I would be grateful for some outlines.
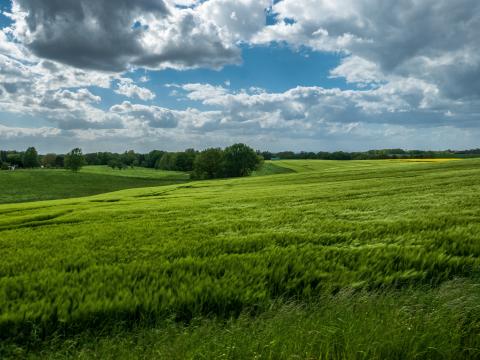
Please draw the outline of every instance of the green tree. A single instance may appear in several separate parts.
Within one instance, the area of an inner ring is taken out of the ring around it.
[[[121,162],[126,165],[132,167],[137,166],[138,164],[137,154],[133,151],[135,150],[130,150],[121,155]]]
[[[0,162],[7,162],[7,160],[8,152],[4,150],[0,150]]]
[[[154,150],[147,154],[145,161],[148,168],[155,168],[156,165],[158,161],[163,155],[165,153],[164,151]]]
[[[224,177],[225,172],[224,165],[224,153],[222,149],[216,148],[210,148],[198,153],[195,159],[194,164],[194,170],[192,174],[194,178],[203,179],[207,179]]]
[[[176,170],[175,164],[177,155],[174,153],[164,153],[161,158],[158,159],[155,165],[156,170],[157,169],[166,170]]]
[[[23,160],[22,157],[19,153],[13,152],[14,153],[9,153],[7,156],[7,161],[10,165],[15,166],[20,166],[20,168],[23,164]]]
[[[72,150],[65,156],[64,161],[64,166],[65,168],[73,171],[74,172],[79,171],[81,168],[85,163],[85,159],[83,155],[82,151],[80,148],[76,148]]]
[[[238,177],[247,176],[261,164],[262,158],[251,148],[244,144],[239,143],[226,148],[224,152],[225,170],[225,175],[228,177]]]
[[[38,153],[34,147],[29,147],[26,151],[23,156],[23,166],[26,168],[33,168],[38,167],[40,166],[38,157]]]
[[[57,155],[52,153],[50,153],[43,156],[42,161],[42,165],[47,168],[52,168],[56,167],[57,157]]]
[[[193,166],[196,155],[196,151],[193,149],[188,149],[183,152],[177,153],[175,164],[175,170],[182,171],[191,171],[193,170]]]
[[[65,155],[58,155],[56,156],[55,167],[59,168],[63,168],[64,167],[64,163]]]

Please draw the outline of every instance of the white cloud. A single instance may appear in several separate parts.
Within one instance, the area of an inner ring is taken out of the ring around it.
[[[110,110],[112,113],[119,114],[126,116],[128,120],[146,122],[150,127],[157,128],[176,128],[178,123],[177,112],[157,106],[150,106],[135,104],[126,101],[121,104],[113,106]]]
[[[387,2],[380,0],[283,0],[272,4],[266,0],[186,0],[98,1],[14,0],[11,15],[14,25],[0,31],[0,111],[47,121],[53,126],[31,129],[0,126],[0,135],[13,142],[15,138],[57,138],[67,142],[69,136],[87,143],[103,139],[112,145],[116,138],[122,148],[123,140],[147,145],[150,138],[178,144],[201,143],[216,145],[247,138],[260,145],[277,144],[277,148],[297,144],[296,148],[325,143],[347,147],[354,143],[409,145],[452,142],[455,135],[461,144],[474,143],[474,137],[467,134],[477,134],[480,111],[480,2],[472,0],[436,0]],[[217,70],[228,64],[241,64],[241,46],[268,45],[272,42],[282,42],[297,50],[307,47],[315,51],[333,52],[341,56],[341,62],[330,71],[330,78],[344,78],[352,89],[346,90],[299,86],[282,92],[274,92],[256,87],[254,83],[248,89],[232,90],[229,79],[223,86],[195,83],[172,86],[171,96],[189,99],[187,109],[170,109],[160,106],[135,104],[134,99],[153,101],[157,94],[127,78],[130,70],[142,67],[146,71],[140,82],[149,82],[148,70],[209,68]],[[98,86],[131,99],[106,109],[98,93]],[[276,24],[265,26],[265,7],[276,15]]]
[[[45,138],[50,137],[55,137],[61,134],[61,130],[56,128],[40,127],[42,128],[30,128],[12,127],[8,127],[0,124],[0,137],[5,140],[21,138],[22,137],[41,137]]]
[[[132,79],[126,78],[121,78],[118,84],[118,87],[115,91],[115,93],[131,98],[138,98],[144,101],[153,100],[156,96],[152,91],[146,88],[140,87],[135,84]]]
[[[237,42],[248,40],[249,36],[261,29],[265,22],[264,8],[270,3],[266,0],[211,0],[206,2],[149,0],[136,1],[120,0],[113,2],[84,0],[60,3],[54,0],[13,0],[13,4],[11,17],[14,23],[9,32],[15,39],[23,44],[37,56],[80,68],[119,72],[135,67],[143,67],[153,69],[163,69],[167,68],[182,69],[202,67],[218,69],[227,64],[238,64],[241,60]],[[188,6],[179,8],[178,5]]]
[[[331,78],[345,78],[348,83],[354,83],[362,87],[386,81],[386,77],[381,71],[378,65],[361,57],[355,56],[350,56],[343,58],[340,65],[330,71]]]
[[[442,94],[453,99],[480,98],[480,50],[477,45],[480,34],[480,3],[475,0],[461,0],[454,2],[445,0],[403,1],[388,3],[382,0],[282,0],[273,5],[272,12],[276,14],[277,23],[264,28],[253,37],[253,42],[261,44],[278,41],[287,43],[294,48],[306,46],[319,51],[332,51],[350,55],[339,67],[332,71],[332,75],[345,77],[347,81],[364,84],[383,81],[392,76],[418,79],[438,86]]]

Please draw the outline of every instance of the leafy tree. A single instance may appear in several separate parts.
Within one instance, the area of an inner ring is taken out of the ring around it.
[[[259,155],[261,155],[264,159],[265,160],[271,160],[274,156],[274,154],[268,151],[262,151],[264,152],[260,152]]]
[[[156,165],[159,159],[163,156],[165,152],[164,151],[154,150],[152,151],[146,155],[145,160],[146,163],[148,168],[155,168]]]
[[[210,148],[198,153],[195,159],[194,164],[194,171],[192,175],[194,178],[203,179],[207,179],[224,177],[225,172],[224,163],[224,153],[222,149],[216,148]]]
[[[122,163],[126,165],[131,167],[138,166],[139,162],[138,163],[137,154],[133,151],[135,150],[130,150],[121,155],[121,159]]]
[[[100,165],[99,153],[89,153],[84,155],[86,162],[86,164],[91,165]]]
[[[29,147],[26,151],[23,156],[23,166],[26,168],[33,168],[38,167],[40,166],[38,157],[38,153],[34,147]]]
[[[226,148],[224,152],[225,170],[225,175],[228,177],[238,177],[247,176],[261,164],[262,158],[258,156],[256,152],[251,148],[244,144],[239,143]]]
[[[50,153],[43,156],[42,160],[42,164],[43,166],[48,168],[52,168],[56,167],[57,157],[57,155],[52,153]]]
[[[56,158],[55,163],[55,167],[59,168],[63,168],[64,167],[64,163],[65,155],[57,155]]]
[[[113,159],[108,162],[108,166],[112,168],[113,169],[118,168],[119,170],[126,169],[128,166],[124,163],[122,161],[120,157],[118,157]]]
[[[0,162],[7,162],[8,152],[3,150],[0,150]]]
[[[85,163],[85,159],[83,155],[82,151],[80,148],[76,148],[72,150],[65,156],[64,161],[64,167],[73,171],[74,172],[76,172],[81,169],[81,168]]]
[[[23,161],[22,157],[20,153],[12,152],[14,153],[9,153],[7,156],[7,161],[10,165],[15,166],[23,166]]]
[[[193,149],[188,149],[183,152],[177,153],[177,155],[175,161],[175,170],[180,171],[192,171],[196,155],[196,151]]]
[[[156,170],[157,169],[166,170],[175,170],[176,154],[174,153],[164,153],[161,158],[158,159],[155,165]]]
[[[97,164],[100,165],[108,165],[109,163],[112,159],[116,159],[118,156],[118,154],[114,154],[109,152],[100,152],[102,153],[97,153]]]

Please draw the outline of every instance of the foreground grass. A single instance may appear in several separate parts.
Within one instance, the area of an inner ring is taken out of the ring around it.
[[[231,319],[193,318],[188,326],[169,320],[155,328],[138,328],[127,331],[119,329],[104,337],[94,332],[86,332],[66,340],[60,337],[53,338],[46,342],[32,342],[27,346],[5,343],[0,348],[0,355],[16,357],[52,359],[279,359],[474,359],[480,356],[480,285],[470,281],[456,280],[444,283],[437,289],[426,288],[379,292],[357,292],[347,289],[333,296],[324,296],[310,303],[273,303],[271,307],[257,316],[246,313]]]
[[[453,300],[442,305],[446,312],[437,313],[434,299],[445,289],[443,284],[457,277],[475,279],[479,272],[480,238],[480,160],[463,160],[437,163],[415,163],[396,161],[297,161],[277,163],[296,172],[263,177],[210,181],[143,189],[133,189],[85,198],[0,206],[0,340],[26,348],[32,339],[48,340],[59,335],[64,342],[88,331],[118,332],[135,347],[136,335],[130,332],[132,328],[144,328],[139,334],[149,334],[152,326],[179,340],[178,354],[189,354],[189,339],[201,338],[202,331],[212,331],[212,357],[229,339],[227,335],[219,336],[219,346],[215,348],[216,334],[225,331],[222,324],[209,319],[201,330],[162,325],[167,319],[188,323],[200,318],[234,319],[243,313],[260,316],[254,326],[275,329],[281,325],[261,317],[283,312],[271,305],[294,299],[301,304],[317,304],[299,317],[315,319],[297,333],[291,328],[292,340],[315,335],[316,330],[336,307],[359,316],[359,320],[346,322],[340,333],[357,334],[357,338],[341,340],[338,358],[347,357],[358,343],[370,344],[367,332],[388,334],[385,329],[397,321],[392,334],[399,337],[391,344],[392,354],[411,356],[423,346],[440,348],[447,356],[475,354],[479,340],[471,334],[478,333],[477,306],[463,314]],[[365,294],[368,310],[392,308],[376,317],[362,312],[359,297],[349,300],[329,299],[330,294],[341,294],[347,289]],[[418,327],[416,340],[402,333],[400,310],[404,304],[411,319]],[[333,337],[317,342],[317,357],[329,357],[329,349],[342,339]],[[435,326],[442,326],[457,342],[442,348],[443,337],[432,335]],[[248,355],[269,337],[245,338],[244,349]],[[452,291],[452,299],[462,294],[477,301],[475,284]],[[373,357],[383,355],[381,343],[364,350]],[[228,322],[248,334],[247,320]],[[115,338],[106,338],[91,346],[112,347]],[[88,344],[80,339],[78,351],[90,352]],[[434,318],[428,328],[420,326],[430,315]],[[285,335],[272,334],[272,342],[289,336]],[[278,344],[272,358],[282,354]],[[117,351],[128,351],[129,345],[125,343]],[[433,290],[414,290],[426,286]]]
[[[77,173],[61,169],[42,169],[7,171],[0,171],[0,203],[10,203],[69,198],[92,195],[124,189],[182,183],[188,180],[188,174],[176,172],[159,171],[139,168],[122,170],[113,170],[107,167],[99,166],[86,166],[81,172]]]

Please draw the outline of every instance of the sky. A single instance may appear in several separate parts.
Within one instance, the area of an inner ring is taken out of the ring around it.
[[[480,142],[480,1],[473,0],[114,0],[0,0],[0,149],[22,150],[33,145],[41,152],[64,152],[79,146],[86,152],[135,150],[142,152],[158,149],[174,151],[189,148],[224,147],[240,141],[260,150],[355,151],[384,148],[424,149],[429,150],[478,148]]]

